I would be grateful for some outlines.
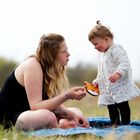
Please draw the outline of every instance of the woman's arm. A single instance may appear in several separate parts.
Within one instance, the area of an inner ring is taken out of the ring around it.
[[[88,122],[84,117],[80,111],[80,114],[78,110],[73,111],[75,110],[71,111],[73,110],[67,108],[63,105],[60,106],[53,111],[54,113],[57,117],[57,118],[62,119],[74,120],[75,121],[75,125],[78,126],[85,127],[89,127],[89,123]]]
[[[60,105],[60,106],[53,110],[54,113],[59,119],[64,118],[69,119],[73,119],[72,115],[73,117],[73,112],[69,111],[64,105]]]
[[[57,96],[47,100],[43,100],[42,102],[42,94],[43,80],[43,76],[42,69],[39,63],[35,58],[31,58],[30,60],[27,60],[24,72],[24,87],[25,87],[28,99],[31,110],[45,109],[52,110],[53,110],[59,106],[67,100],[69,100],[68,99],[65,93],[63,93]],[[86,92],[84,87],[74,87],[67,92],[68,96],[73,99],[80,100],[84,97],[86,96]]]
[[[42,101],[39,103],[37,103],[34,109],[39,109],[43,108],[51,110],[53,110],[57,108],[66,101],[70,99],[73,99],[80,100],[84,97],[86,96],[86,91],[84,87],[74,87],[72,88],[68,91],[65,93],[63,93],[57,96],[47,100]]]

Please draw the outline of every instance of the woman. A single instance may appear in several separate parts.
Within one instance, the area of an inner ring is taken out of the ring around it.
[[[66,100],[73,99],[80,100],[86,96],[86,92],[84,87],[74,87],[68,90],[68,82],[65,71],[65,67],[68,63],[70,54],[69,54],[67,46],[64,37],[58,34],[52,34],[44,35],[41,38],[35,55],[31,56],[18,66],[13,71],[8,77],[4,85],[1,90],[0,99],[1,121],[6,128],[7,128],[14,124],[17,129],[28,131],[26,130],[35,130],[43,128],[58,128],[56,127],[65,128],[69,128],[78,126],[85,127],[89,127],[88,123],[83,116],[81,111],[76,108],[66,108],[63,104]]]

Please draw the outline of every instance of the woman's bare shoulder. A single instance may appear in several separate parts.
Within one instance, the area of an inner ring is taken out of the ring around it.
[[[33,71],[31,72],[38,71],[42,71],[41,65],[40,64],[36,58],[35,57],[31,57],[27,59],[23,62],[16,68],[16,72],[19,72],[23,74],[25,71]]]
[[[32,69],[37,68],[41,68],[41,66],[38,60],[34,57],[31,57],[27,59],[23,62],[23,66],[27,68],[32,68],[30,69],[34,68]]]

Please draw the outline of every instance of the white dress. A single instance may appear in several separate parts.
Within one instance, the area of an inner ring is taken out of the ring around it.
[[[97,82],[99,86],[100,94],[98,100],[98,104],[99,106],[112,104],[117,103],[119,103],[130,100],[140,95],[140,90],[134,83],[132,79],[132,71],[128,57],[126,52],[121,45],[117,44],[113,44],[106,52],[100,53],[100,57],[98,65],[98,72],[97,79],[93,80]],[[112,83],[108,81],[108,77],[115,71],[117,71],[121,74],[121,78],[115,83]]]

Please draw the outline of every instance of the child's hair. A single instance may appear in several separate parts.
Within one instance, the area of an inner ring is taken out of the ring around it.
[[[88,38],[90,42],[92,38],[93,39],[97,37],[105,38],[106,37],[111,37],[109,38],[113,39],[113,35],[109,29],[101,24],[99,20],[96,22],[97,25],[93,27],[91,31],[89,32],[88,37]]]

